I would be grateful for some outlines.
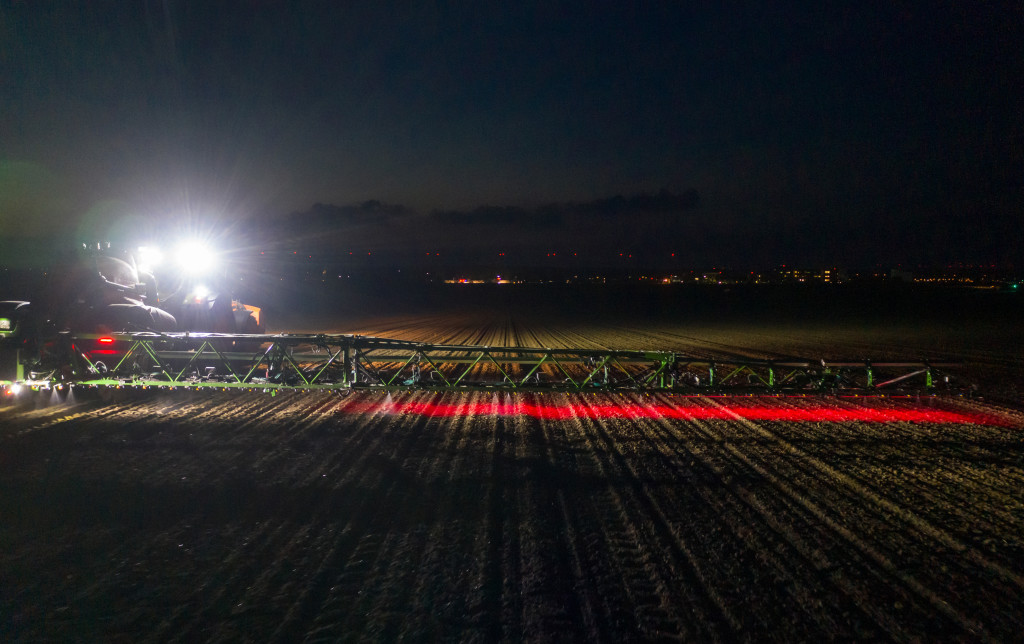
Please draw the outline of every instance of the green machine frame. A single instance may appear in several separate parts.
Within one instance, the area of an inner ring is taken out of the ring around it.
[[[544,348],[439,344],[355,335],[305,334],[244,335],[135,332],[109,335],[118,348],[109,364],[84,347],[93,346],[99,336],[65,336],[54,345],[60,347],[47,370],[27,370],[18,385],[41,388],[62,387],[200,388],[266,390],[323,390],[344,393],[362,389],[393,391],[423,390],[444,391],[469,390],[593,392],[604,391],[659,391],[704,394],[748,394],[823,393],[878,394],[963,392],[949,371],[961,365],[955,362],[915,362],[835,361],[790,358],[773,360],[733,357],[699,357],[664,351]]]

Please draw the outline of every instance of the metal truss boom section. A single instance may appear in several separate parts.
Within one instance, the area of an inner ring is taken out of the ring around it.
[[[578,349],[439,344],[355,335],[305,334],[248,335],[165,333],[112,333],[113,342],[119,347],[109,368],[95,353],[84,349],[96,336],[76,336],[61,345],[68,347],[67,368],[55,371],[47,377],[72,385],[105,387],[116,386],[180,388],[333,390],[343,393],[358,389],[397,390],[481,390],[586,392],[630,390],[705,393],[818,393],[841,392],[871,394],[954,391],[956,383],[947,370],[960,366],[952,362],[892,362],[785,359],[776,360],[729,357],[696,357],[669,351]]]

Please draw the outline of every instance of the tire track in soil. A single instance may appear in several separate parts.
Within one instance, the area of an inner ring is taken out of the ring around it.
[[[155,615],[140,614],[141,627],[152,630],[155,624],[161,640],[188,631],[190,621],[210,615],[209,605],[219,600],[227,591],[230,576],[252,565],[251,559],[267,559],[269,547],[260,549],[263,543],[276,543],[284,526],[265,520],[258,522],[256,531],[238,534],[238,524],[210,524],[229,507],[237,505],[239,511],[247,505],[244,501],[236,501],[231,497],[251,492],[251,486],[240,484],[236,472],[245,461],[245,453],[254,439],[258,442],[258,424],[261,419],[288,405],[287,401],[257,394],[231,394],[212,397],[195,404],[179,407],[175,415],[178,422],[169,428],[159,417],[147,419],[172,433],[184,432],[193,426],[197,431],[187,434],[185,447],[194,458],[184,459],[193,467],[181,470],[182,459],[168,461],[178,467],[168,476],[160,477],[161,471],[155,472],[157,480],[165,479],[167,485],[181,487],[184,494],[197,494],[187,491],[198,485],[218,490],[217,499],[205,499],[206,508],[183,516],[170,528],[152,537],[129,558],[145,561],[152,559],[159,543],[170,550],[190,544],[185,550],[200,552],[221,541],[229,554],[212,567],[214,583],[210,583],[208,573],[200,570],[205,561],[200,558],[177,564],[181,568],[190,569],[193,577],[205,580],[196,587],[189,588],[171,610],[154,609]],[[177,482],[182,471],[186,471],[191,483],[183,486]],[[161,406],[164,400],[153,403]]]
[[[372,614],[391,617],[377,628],[365,634],[379,641],[396,641],[400,639],[436,639],[444,632],[459,632],[464,639],[479,639],[480,624],[469,616],[479,610],[478,594],[486,561],[480,554],[484,549],[486,526],[480,519],[486,511],[479,490],[486,480],[486,453],[483,442],[493,433],[486,428],[477,432],[478,419],[468,415],[443,419],[436,431],[445,437],[437,450],[441,456],[428,459],[418,458],[416,478],[428,493],[423,495],[432,502],[412,498],[407,511],[411,523],[396,551],[389,557],[380,593],[371,610]],[[479,392],[453,396],[455,404],[478,405],[484,394]]]
[[[305,562],[310,573],[321,565],[316,554],[336,545],[336,522],[328,522],[321,529],[309,520],[310,515],[327,511],[322,506],[331,504],[338,495],[339,487],[359,485],[359,479],[369,474],[364,465],[372,449],[379,446],[384,437],[366,431],[379,422],[380,413],[359,415],[361,421],[350,435],[343,436],[339,451],[346,462],[328,461],[333,470],[342,469],[341,480],[330,489],[308,487],[297,491],[275,479],[266,486],[247,486],[242,488],[254,497],[244,502],[242,516],[233,523],[245,532],[238,537],[246,547],[228,549],[224,559],[214,563],[212,579],[195,590],[179,611],[165,620],[155,637],[158,641],[174,637],[181,641],[193,641],[209,629],[232,631],[235,623],[246,621],[264,624],[265,629],[254,629],[253,633],[268,633],[279,627],[293,606],[294,598],[308,592],[304,575],[298,575],[302,583],[291,583],[297,576],[296,562]],[[264,439],[276,442],[273,436],[288,432],[288,423],[279,422],[268,426],[273,433]],[[265,588],[275,588],[273,610],[266,607]],[[368,435],[372,441],[363,451],[351,443]],[[333,408],[327,408],[323,413],[325,425],[335,424]],[[251,523],[245,517],[253,511],[269,519],[257,518]],[[252,505],[270,503],[271,507],[263,513]],[[294,595],[283,595],[280,590],[284,584],[294,591]],[[290,401],[278,400],[277,410],[288,408]],[[255,615],[245,606],[261,606],[261,614]]]
[[[537,516],[549,504],[538,498],[546,489],[536,477],[539,461],[538,421],[523,413],[523,396],[504,394],[503,403],[514,406],[514,414],[495,418],[491,460],[491,482],[487,505],[487,565],[484,570],[482,590],[485,626],[488,641],[526,639],[579,639],[565,619],[565,601],[569,596],[559,584],[551,591],[552,573],[560,581],[565,580],[565,569],[552,564],[551,537],[544,529],[545,521]],[[521,329],[513,325],[511,340],[517,344],[526,336],[536,337],[531,328]]]
[[[578,482],[558,491],[559,505],[574,578],[574,591],[579,598],[583,620],[588,630],[586,639],[613,641],[627,641],[659,635],[674,639],[684,634],[693,638],[693,633],[683,629],[680,622],[670,620],[666,614],[661,614],[655,588],[637,576],[648,565],[631,524],[622,521],[621,500],[609,490],[600,489],[606,473],[590,462],[580,462],[570,446],[584,441],[578,417],[568,422],[575,438],[570,437],[569,430],[560,423],[552,423],[549,437],[555,445],[560,443],[566,447],[549,456],[556,468],[579,477]],[[584,492],[587,497],[586,504],[579,498]]]
[[[387,535],[387,541],[362,587],[357,611],[365,609],[366,622],[360,632],[362,636],[381,641],[392,641],[407,637],[424,639],[432,632],[431,622],[444,618],[441,612],[452,614],[451,621],[467,611],[462,603],[469,591],[453,592],[450,577],[451,567],[445,564],[446,552],[450,544],[459,543],[468,527],[459,522],[449,526],[438,520],[438,516],[452,516],[459,503],[467,501],[450,479],[462,476],[461,463],[472,449],[469,428],[472,417],[438,419],[439,427],[424,427],[424,433],[437,432],[444,437],[440,445],[432,450],[438,457],[424,458],[418,453],[406,459],[402,465],[421,492],[409,495],[393,512],[405,516],[405,528]],[[316,620],[312,630],[320,641],[334,641],[354,631],[346,630],[344,622]],[[427,598],[435,601],[420,601]]]
[[[814,529],[803,527],[804,520],[790,509],[778,506],[769,508],[761,501],[758,480],[748,472],[738,469],[720,454],[719,441],[710,438],[692,421],[682,425],[664,417],[644,422],[639,437],[650,445],[659,458],[647,457],[645,461],[655,463],[662,459],[666,466],[681,472],[689,472],[690,484],[716,516],[756,554],[756,566],[770,569],[769,579],[774,579],[774,588],[758,591],[772,602],[778,602],[788,594],[795,603],[786,602],[787,611],[798,609],[822,630],[805,632],[802,637],[813,640],[823,632],[835,636],[876,639],[882,636],[879,631],[864,623],[872,618],[857,606],[850,607],[849,603],[856,593],[846,584],[833,584],[823,579],[836,566],[823,551],[801,535],[813,535]],[[784,621],[765,631],[774,633],[776,628],[790,638],[795,635],[787,623],[793,615],[787,612],[777,618]],[[658,396],[657,403],[674,407],[672,397]],[[665,507],[685,507],[669,502]],[[688,519],[676,516],[677,522]],[[840,614],[836,607],[845,607]]]
[[[933,538],[954,551],[970,551],[975,564],[1023,589],[1024,577],[997,562],[987,560],[968,545],[926,518],[907,508],[905,500],[889,498],[889,494],[905,486],[883,485],[883,481],[876,479],[861,480],[856,476],[843,473],[800,447],[796,441],[784,440],[781,428],[785,428],[786,423],[776,425],[756,424],[762,431],[779,436],[786,448],[829,476],[848,477],[851,487],[861,496],[868,495],[871,501],[915,526],[920,532]],[[894,422],[874,425],[868,424],[860,426],[860,431],[866,434],[888,432],[891,438],[907,440],[921,435],[924,430],[921,424]],[[945,500],[925,495],[926,502],[908,504],[920,508],[926,513],[932,504],[943,506],[950,505],[964,507],[960,499]],[[1004,429],[997,427],[988,428],[966,426],[976,432],[1002,433]],[[865,458],[879,458],[877,451],[859,452]],[[913,454],[899,456],[901,463],[913,462]],[[900,467],[900,476],[906,476],[909,471],[907,467]],[[910,488],[918,493],[924,485],[916,484]],[[1013,515],[1007,514],[1004,518],[1016,524]],[[955,428],[946,426],[945,433],[954,432]],[[833,406],[853,404],[834,401]],[[970,445],[970,436],[962,441],[964,445]],[[993,451],[989,454],[992,459],[997,458],[997,451]],[[897,407],[899,402],[890,402],[890,406]],[[792,435],[794,430],[789,430],[784,433]],[[974,520],[985,521],[982,516]],[[972,502],[975,489],[972,485]],[[978,555],[982,560],[975,559],[973,555]],[[860,408],[868,403],[860,403]]]
[[[296,598],[280,626],[270,639],[274,641],[294,641],[302,637],[307,624],[314,623],[317,614],[345,615],[341,623],[328,626],[340,633],[364,633],[370,625],[368,612],[372,605],[372,598],[362,596],[365,585],[375,580],[386,567],[385,555],[394,547],[396,516],[401,516],[403,498],[409,497],[411,477],[394,471],[393,464],[402,462],[423,450],[429,451],[430,432],[425,430],[430,421],[429,416],[418,417],[409,425],[397,419],[383,416],[375,422],[382,426],[375,444],[377,454],[364,452],[352,470],[360,475],[349,486],[332,488],[332,496],[349,497],[356,491],[372,491],[360,499],[354,499],[348,517],[300,597]],[[386,466],[395,476],[385,476],[380,467]],[[412,399],[429,397],[428,392],[420,392]],[[318,638],[322,636],[322,624],[318,626]],[[331,504],[326,502],[324,510],[329,512]]]
[[[792,441],[785,441],[784,446],[798,454],[799,460],[814,468],[810,475],[819,472],[839,480],[848,490],[854,502],[876,506],[878,514],[888,517],[889,522],[902,525],[896,531],[897,537],[909,540],[913,534],[918,533],[917,558],[921,560],[921,576],[927,578],[930,587],[947,590],[954,578],[969,579],[981,571],[986,580],[984,591],[976,590],[968,597],[957,596],[951,599],[972,614],[1006,615],[1016,612],[1016,602],[1003,606],[1009,599],[1020,595],[1024,582],[1019,570],[1019,557],[1010,556],[1001,564],[998,551],[986,553],[977,544],[966,541],[934,519],[935,512],[944,517],[955,516],[965,507],[976,513],[980,511],[976,504],[966,502],[974,499],[973,490],[970,499],[946,498],[920,498],[921,484],[903,485],[908,467],[903,466],[891,476],[863,481],[829,466],[825,461],[812,456]],[[913,436],[921,431],[919,427],[901,423],[880,425],[878,430],[887,429],[893,433]],[[899,546],[886,542],[887,546],[897,560],[915,555],[913,546]],[[968,515],[961,519],[962,524],[972,526],[977,533],[986,522],[985,518]],[[1010,528],[1010,540],[1019,540],[1020,520],[1008,515],[1008,520],[1016,525]],[[900,491],[908,487],[919,498],[907,500]],[[1006,634],[1013,632],[1014,627],[1011,623],[1000,626]],[[759,425],[764,432],[772,430]],[[1010,552],[1019,553],[1019,546]],[[941,566],[929,565],[941,561]]]
[[[96,480],[97,472],[110,472],[110,463],[93,463],[102,460],[114,438],[127,435],[135,444],[148,442],[153,432],[147,431],[145,423],[152,418],[145,410],[147,405],[160,404],[161,408],[185,406],[189,403],[180,402],[169,405],[165,402],[155,403],[147,398],[140,402],[111,404],[88,417],[75,420],[69,427],[76,431],[69,435],[74,450],[55,450],[66,456],[50,461],[59,463],[59,470],[47,485],[51,498],[39,502],[52,513],[61,511],[62,503],[75,502],[75,493],[68,497],[66,490],[80,488],[78,481],[82,476],[88,487],[102,494],[116,493],[120,486],[104,473]],[[106,565],[78,578],[91,580],[88,585],[75,591],[84,614],[99,621],[116,620],[130,631],[132,623],[124,624],[128,616],[118,611],[116,619],[105,613],[110,610],[90,599],[99,596],[118,597],[127,577],[124,562],[151,559],[145,551],[152,551],[152,544],[138,545],[139,538],[124,526],[107,528],[99,525],[90,528],[85,541],[92,541],[98,533],[109,533],[112,541],[118,544],[110,559],[122,561],[120,566]],[[101,505],[98,511],[119,514],[134,510],[130,501],[126,507],[120,498],[111,498],[109,509]],[[74,507],[67,519],[73,523],[86,519],[90,523],[96,519],[90,514],[75,518],[83,511]],[[51,441],[48,446],[52,456],[55,447]],[[74,621],[68,622],[74,633]],[[72,613],[63,613],[65,618]]]
[[[1016,432],[1000,427],[939,425],[934,428],[924,423],[832,423],[825,425],[806,424],[796,429],[782,424],[771,424],[770,428],[795,445],[812,452],[824,461],[846,466],[842,470],[860,484],[894,503],[915,508],[927,521],[941,525],[961,542],[977,544],[976,533],[988,534],[998,538],[998,552],[989,551],[989,555],[1001,559],[1000,565],[1014,567],[1024,551],[1024,524],[1019,489],[1024,480],[1024,472],[1014,463],[1013,450],[1017,445]],[[976,458],[1003,465],[994,474],[991,467],[964,469]],[[888,405],[895,409],[921,409],[911,402],[893,401]],[[851,410],[868,404],[837,400],[835,406]],[[963,411],[961,406],[939,402],[939,408]],[[780,400],[779,404],[788,408],[798,408],[798,403]],[[962,444],[963,450],[953,447],[954,443]],[[827,445],[827,453],[817,454]]]
[[[291,488],[308,491],[306,500],[315,500],[333,494],[333,490],[324,490],[324,481],[340,479],[343,486],[345,473],[349,471],[353,461],[379,444],[381,437],[374,430],[375,422],[366,422],[352,429],[341,448],[326,454],[317,449],[322,441],[307,436],[311,449],[321,460],[311,462],[305,480],[298,480],[292,472],[288,476]],[[248,628],[253,635],[272,632],[279,627],[284,616],[294,608],[294,598],[303,596],[306,575],[297,575],[286,566],[272,566],[258,575],[257,579],[243,590],[242,606],[260,606],[268,596],[273,597],[276,609],[274,613],[264,618],[265,628]],[[314,571],[321,566],[320,555],[330,550],[338,539],[338,533],[345,528],[336,521],[329,521],[320,529],[315,529],[316,520],[307,520],[297,532],[302,533],[317,533],[309,545],[296,541],[294,549],[301,558],[295,570]],[[358,395],[341,401],[332,400],[320,410],[319,422],[309,424],[308,434],[326,433],[331,434],[340,429],[337,416],[347,414],[346,408],[360,400]],[[296,515],[303,515],[311,509],[296,510]],[[254,618],[245,612],[240,612],[250,621]],[[241,611],[232,608],[232,615]],[[293,520],[293,526],[300,517],[296,516]],[[387,410],[382,407],[380,413]]]
[[[278,400],[272,423],[281,424],[280,414],[299,419],[298,423],[282,427],[277,432],[286,434],[271,441],[277,447],[267,450],[263,445],[264,456],[251,459],[252,447],[240,450],[242,454],[249,452],[251,467],[238,466],[217,477],[215,485],[232,490],[239,496],[246,496],[260,504],[269,503],[277,509],[276,515],[291,516],[289,520],[277,525],[267,540],[265,551],[275,553],[272,561],[256,552],[255,556],[265,563],[260,567],[252,566],[250,562],[240,560],[239,569],[230,574],[223,587],[213,589],[210,598],[203,598],[203,605],[215,605],[208,616],[197,616],[197,622],[217,623],[215,639],[235,639],[239,634],[235,622],[244,622],[252,633],[270,632],[279,625],[289,606],[292,597],[300,592],[304,582],[296,577],[296,571],[315,568],[317,553],[325,551],[333,539],[332,529],[320,529],[309,523],[299,523],[307,509],[302,505],[319,496],[299,482],[290,459],[291,446],[308,434],[331,422],[337,399],[327,396],[297,396],[289,400]],[[285,489],[298,498],[300,507],[286,509],[284,501],[273,499],[273,490],[259,484],[253,477],[272,472],[275,486]],[[249,535],[243,537],[246,542],[258,543],[262,538]]]
[[[652,487],[651,494],[665,510],[665,520],[678,535],[678,524],[693,520],[693,516],[680,517],[674,509],[683,507],[708,514],[702,521],[704,526],[718,531],[723,539],[731,539],[737,542],[735,555],[711,559],[711,564],[720,563],[735,574],[736,562],[747,562],[743,574],[751,575],[770,565],[772,569],[771,579],[778,588],[764,589],[760,593],[800,594],[801,589],[792,587],[796,575],[793,570],[802,564],[792,560],[788,566],[775,556],[775,550],[781,545],[751,520],[751,511],[734,491],[734,481],[724,482],[734,476],[728,472],[697,466],[697,452],[683,449],[658,424],[659,419],[638,419],[622,428],[620,453],[631,462],[635,462],[638,475],[663,484]],[[782,619],[755,603],[759,593],[752,593],[750,598],[744,598],[731,610],[749,623],[739,625],[743,632],[773,632],[792,617],[789,605]],[[730,584],[753,588],[764,585],[763,579],[756,578],[743,581],[742,575],[734,575]],[[649,401],[640,395],[629,395],[617,402],[624,407],[647,405]],[[677,489],[665,489],[665,483],[677,481],[681,476],[687,488],[688,498],[681,498]],[[741,594],[723,587],[721,593],[727,597]],[[802,636],[789,630],[787,636],[799,640]]]
[[[889,554],[896,546],[886,542],[906,543],[905,548],[919,551],[923,561],[929,559],[925,544],[913,542],[913,533],[921,533],[939,542],[944,550],[962,551],[962,544],[953,543],[949,537],[904,509],[880,499],[840,473],[794,447],[750,420],[735,415],[734,422],[708,422],[703,425],[719,434],[728,453],[772,483],[776,491],[797,502],[868,560],[871,572],[898,583],[889,589],[897,592],[902,588],[907,595],[907,603],[901,603],[905,613],[899,620],[899,624],[919,624],[934,620],[937,613],[943,615],[953,627],[975,638],[993,641],[993,637],[982,624],[946,601],[935,588],[945,588],[945,583],[935,580],[929,585],[920,578],[930,573],[924,566],[911,571],[895,563],[905,558],[901,551]],[[758,454],[756,442],[741,440],[734,445],[730,439],[742,426],[772,442],[772,449],[764,455]],[[815,477],[800,471],[802,463],[815,470]],[[821,475],[832,484],[823,485]],[[721,407],[716,401],[708,400],[710,404]]]
[[[516,525],[518,544],[518,587],[505,587],[506,596],[503,605],[503,615],[515,606],[520,612],[512,622],[520,625],[519,636],[532,641],[549,641],[564,638],[574,640],[586,639],[585,634],[579,632],[586,611],[575,594],[571,545],[566,540],[559,496],[561,481],[558,477],[550,442],[550,433],[545,420],[524,416],[520,443],[513,462],[518,484],[513,491],[513,504],[519,520]],[[506,601],[518,592],[517,601]],[[505,637],[516,637],[516,632],[510,632]]]
[[[698,458],[723,477],[723,481],[787,541],[789,545],[813,565],[819,576],[835,586],[838,591],[852,599],[854,606],[842,609],[846,618],[850,609],[866,614],[876,626],[898,640],[907,637],[905,624],[914,623],[909,617],[893,615],[893,609],[897,608],[905,613],[903,606],[912,603],[913,598],[906,591],[892,585],[892,579],[869,557],[865,558],[857,546],[862,543],[853,533],[838,525],[817,506],[791,488],[783,479],[749,463],[736,449],[729,438],[719,433],[708,423],[692,420],[689,424],[700,438],[712,447],[701,451],[692,441],[688,446]],[[857,615],[848,620],[858,639],[864,634],[864,626],[857,623]],[[835,610],[834,606],[825,605],[825,610]],[[768,484],[755,485],[759,479]]]
[[[609,401],[603,394],[592,401],[587,396],[569,404],[574,413],[571,426],[582,444],[579,449],[563,451],[567,457],[575,455],[574,467],[585,482],[593,479],[599,489],[587,489],[588,501],[575,507],[588,509],[574,518],[577,533],[590,535],[588,547],[578,552],[605,582],[619,587],[609,595],[617,598],[603,608],[608,624],[627,623],[636,631],[626,637],[714,640],[725,640],[740,630],[741,618],[734,613],[714,582],[714,572],[696,549],[704,546],[693,532],[670,520],[665,508],[647,484],[648,475],[634,468],[623,452],[625,437],[619,424],[604,420],[594,420],[594,413],[584,410],[589,407]],[[683,507],[693,507],[693,499],[686,499]],[[605,596],[606,590],[597,588],[598,596]],[[628,607],[628,613],[621,613],[622,607]]]
[[[786,548],[744,501],[736,488],[751,480],[747,473],[725,468],[694,467],[701,459],[697,450],[683,450],[679,453],[659,428],[657,419],[636,418],[600,424],[616,431],[617,451],[638,477],[662,483],[652,485],[649,496],[655,501],[664,521],[677,536],[688,530],[693,534],[688,540],[706,570],[704,582],[735,617],[729,637],[758,638],[777,633],[794,640],[814,640],[821,632],[840,632],[833,615],[805,608],[822,605],[823,589],[814,577],[813,562],[798,556],[794,559],[776,555]],[[630,394],[619,399],[617,403],[628,410],[630,406],[643,407],[651,402],[643,395]],[[684,472],[689,479],[683,486],[666,484],[677,479]],[[865,636],[865,628],[854,629],[861,637]],[[679,430],[682,435],[693,434],[689,428]],[[678,515],[679,508],[685,508],[689,514]],[[794,620],[794,611],[806,613]],[[660,419],[664,425],[671,426],[671,421]]]
[[[522,567],[521,536],[518,529],[522,519],[516,497],[522,480],[516,464],[524,450],[523,441],[525,430],[524,416],[517,414],[510,416],[495,416],[490,453],[490,475],[486,497],[485,552],[480,593],[480,609],[485,641],[513,640],[522,631]],[[505,403],[511,403],[511,397],[506,394]]]
[[[350,556],[360,562],[379,556],[378,552],[384,548],[385,534],[360,535],[356,533],[368,523],[362,519],[372,501],[371,495],[366,493],[375,491],[383,479],[379,468],[389,466],[386,452],[397,442],[389,438],[393,421],[388,415],[388,407],[386,401],[373,414],[373,421],[361,424],[367,441],[366,448],[354,450],[350,448],[327,465],[320,478],[337,479],[326,492],[331,498],[313,517],[325,514],[332,517],[355,495],[364,493],[367,498],[356,500],[348,522],[332,521],[332,539],[326,548],[319,551],[328,553],[311,570],[315,570],[314,583],[301,589],[292,600],[284,624],[279,623],[276,632],[284,641],[305,628],[298,616],[305,615],[311,619],[317,603],[326,592],[323,585],[333,571],[330,564]],[[353,539],[358,539],[354,554],[347,550]],[[317,469],[310,477],[315,482]],[[293,635],[286,635],[290,627]]]

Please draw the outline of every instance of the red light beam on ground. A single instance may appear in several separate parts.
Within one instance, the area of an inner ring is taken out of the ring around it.
[[[758,421],[803,422],[847,422],[890,423],[895,422],[1013,426],[1012,422],[996,415],[920,406],[900,407],[837,407],[814,402],[801,403],[796,406],[746,405],[717,403],[713,406],[672,406],[658,403],[640,404],[631,402],[592,404],[558,404],[528,400],[518,400],[511,402],[480,402],[450,403],[430,401],[403,401],[377,402],[362,400],[349,403],[339,410],[348,413],[367,413],[380,412],[396,415],[416,415],[434,417],[497,416],[513,416],[522,415],[545,420],[563,420],[578,417],[594,419],[630,419],[727,420],[744,419]]]

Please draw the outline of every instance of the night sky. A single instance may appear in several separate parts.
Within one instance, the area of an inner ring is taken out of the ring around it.
[[[1024,186],[1024,10],[1019,3],[906,2],[854,3],[591,3],[181,2],[0,2],[0,226],[7,259],[24,238],[46,239],[57,231],[88,238],[175,221],[181,226],[262,230],[301,242],[323,231],[302,229],[300,213],[314,213],[317,227],[334,221],[340,244],[400,254],[434,249],[491,252],[579,251],[598,259],[619,252],[681,257],[692,264],[836,264],[980,262],[1024,266],[1021,229]]]

